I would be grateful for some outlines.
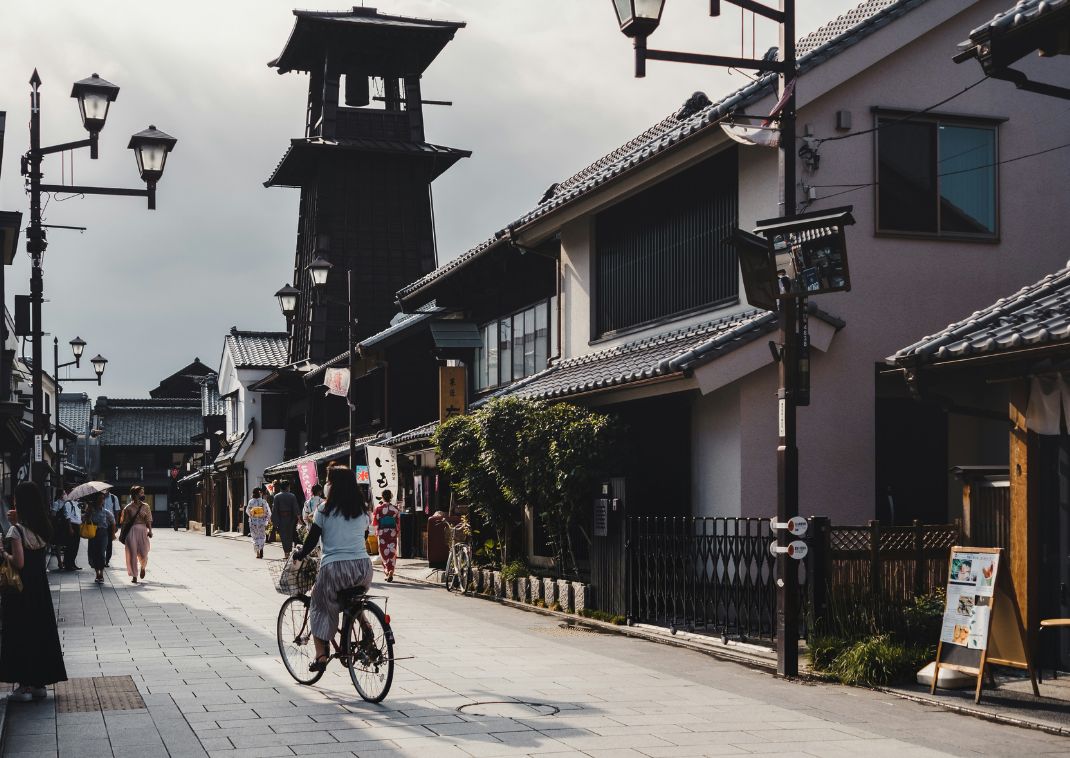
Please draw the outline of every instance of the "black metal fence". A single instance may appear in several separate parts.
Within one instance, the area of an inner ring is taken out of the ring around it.
[[[599,609],[625,616],[633,622],[655,624],[683,630],[695,630],[743,640],[771,643],[775,637],[776,603],[776,561],[768,549],[775,538],[767,518],[667,517],[623,517],[618,534],[611,519],[605,539],[595,539],[592,548],[591,579]],[[800,637],[806,637],[809,623],[826,615],[831,600],[857,596],[879,599],[890,607],[944,586],[948,549],[960,539],[960,525],[915,525],[908,527],[882,527],[875,521],[866,526],[832,526],[826,517],[812,517],[804,539],[809,549],[799,569]]]
[[[776,593],[775,559],[768,550],[772,537],[768,520],[756,518],[633,517],[627,519],[627,608],[622,612],[633,621],[658,624],[686,630],[702,630],[736,638],[772,640],[775,631]],[[799,590],[803,598],[807,597],[807,578],[809,573],[805,565],[800,569]],[[805,634],[805,620],[799,633]]]

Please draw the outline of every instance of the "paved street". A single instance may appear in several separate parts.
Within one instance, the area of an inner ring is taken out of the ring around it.
[[[641,756],[761,755],[802,756],[1070,755],[1066,739],[976,720],[859,689],[780,682],[771,676],[691,652],[624,637],[561,628],[557,620],[414,584],[383,585],[398,640],[399,667],[388,699],[378,707],[362,702],[337,663],[316,688],[301,688],[288,677],[277,655],[274,627],[281,596],[274,593],[265,562],[254,560],[250,544],[157,529],[147,582],[131,586],[122,569],[112,567],[103,590],[92,585],[92,571],[53,575],[69,677],[131,676],[143,697],[145,708],[56,714],[53,702],[9,705],[6,758],[207,756],[218,758],[331,755],[510,756],[534,755]],[[493,700],[541,705],[481,705],[463,714],[458,707]],[[278,546],[268,546],[268,558],[282,557]]]

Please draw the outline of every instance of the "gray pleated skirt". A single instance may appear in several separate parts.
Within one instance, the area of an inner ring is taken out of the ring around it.
[[[313,635],[322,640],[332,639],[338,627],[340,608],[336,595],[340,590],[355,586],[370,587],[372,582],[373,570],[370,558],[363,558],[354,560],[337,561],[321,566],[312,591],[310,612]]]

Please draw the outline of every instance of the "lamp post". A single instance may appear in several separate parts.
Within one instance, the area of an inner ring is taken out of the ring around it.
[[[355,365],[355,339],[354,328],[357,323],[353,311],[353,273],[351,268],[346,268],[347,294],[346,300],[347,314],[346,326],[347,332],[349,385],[346,398],[348,411],[349,467],[355,471],[356,459],[356,449],[354,432],[356,407],[353,398],[353,380]],[[313,260],[307,267],[318,300],[326,303],[335,302],[328,297],[325,291],[329,276],[333,266],[322,254],[317,254]],[[292,334],[295,324],[296,313],[300,290],[287,283],[275,293]],[[342,325],[337,321],[322,321],[315,324],[327,327]],[[311,321],[306,324],[312,326]]]
[[[59,374],[60,370],[71,366],[80,367],[80,361],[86,345],[85,341],[77,336],[68,342],[75,360],[63,363],[59,363],[58,337],[54,337],[54,371],[53,376],[55,384],[55,404],[58,423],[60,395],[62,391],[62,387]],[[96,376],[83,378],[69,377],[63,381],[71,382],[94,381],[100,386],[102,380],[102,376],[108,360],[99,355],[90,360]],[[62,460],[60,446],[61,439],[57,424],[55,447],[57,457],[61,462],[60,467],[57,473],[59,478],[58,482],[60,489],[63,489],[63,479]]]
[[[33,348],[32,382],[33,392],[34,445],[47,434],[47,426],[43,411],[42,352],[43,331],[41,313],[43,298],[42,260],[47,244],[42,214],[42,194],[46,192],[61,193],[133,196],[147,198],[149,210],[154,209],[156,184],[162,175],[167,155],[175,147],[176,139],[152,127],[133,136],[128,147],[134,151],[139,171],[146,184],[146,189],[135,189],[69,185],[42,184],[42,165],[45,155],[88,147],[91,160],[98,157],[98,136],[105,124],[111,103],[117,99],[119,87],[95,75],[74,83],[70,97],[76,98],[84,127],[89,134],[87,139],[47,146],[41,146],[41,78],[35,68],[30,80],[31,90],[30,149],[22,158],[22,174],[29,179],[30,205],[30,222],[27,234],[27,248],[32,260],[30,289]],[[44,479],[42,463],[34,453],[32,465],[32,478],[40,487]],[[107,360],[99,357],[93,361],[99,379]]]
[[[635,41],[635,77],[645,77],[647,60],[655,60],[727,67],[777,73],[779,77],[779,103],[781,210],[784,217],[796,215],[796,173],[795,160],[796,116],[795,81],[797,74],[795,47],[795,0],[779,0],[779,9],[771,8],[755,0],[723,0],[778,23],[781,60],[764,60],[647,49],[647,37],[655,31],[660,23],[665,0],[612,0],[621,32]],[[777,481],[777,521],[784,522],[798,514],[798,453],[796,441],[797,370],[800,336],[800,313],[805,313],[803,297],[788,297],[779,302],[779,358]],[[778,674],[795,677],[798,672],[798,566],[784,551],[777,556],[777,602],[776,625]],[[778,547],[786,548],[790,536],[784,529],[778,532]],[[720,15],[721,0],[710,0],[710,16]]]

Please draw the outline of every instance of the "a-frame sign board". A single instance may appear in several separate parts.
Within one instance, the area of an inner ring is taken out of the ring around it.
[[[977,677],[975,703],[979,703],[987,664],[1023,669],[1029,672],[1034,695],[1039,697],[1039,691],[1031,661],[1010,571],[1001,571],[1002,548],[976,548],[955,546],[951,548],[946,602],[930,692],[935,692],[940,669],[945,667]]]

